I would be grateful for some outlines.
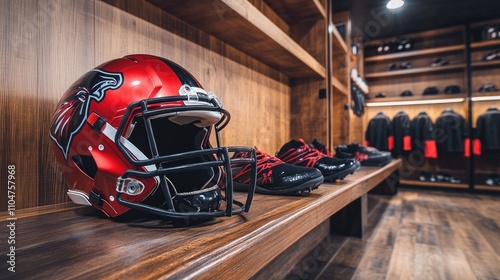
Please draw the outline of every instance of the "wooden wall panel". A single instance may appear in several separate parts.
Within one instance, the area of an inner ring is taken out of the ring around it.
[[[349,75],[349,65],[347,64],[346,55],[340,44],[339,44],[337,40],[332,40],[332,53],[333,57],[332,64],[332,72],[333,76],[337,78],[344,86],[348,87],[348,83],[349,83],[348,79]]]
[[[50,137],[48,136],[49,126],[53,113],[58,102],[67,88],[83,74],[95,66],[94,55],[94,1],[82,0],[51,0],[44,3],[44,8],[50,8],[50,13],[47,19],[41,20],[40,35],[40,47],[38,51],[38,110],[37,124],[40,128],[39,167],[39,205],[51,204],[69,200],[66,194],[66,188],[55,162],[55,158]],[[40,17],[48,15],[42,13]]]
[[[215,91],[232,115],[231,123],[222,133],[223,145],[239,145],[256,146],[263,151],[274,154],[290,137],[290,93],[289,79],[281,73],[169,15],[144,1],[125,1],[119,0],[95,1],[77,0],[23,1],[0,1],[2,19],[0,27],[2,39],[0,50],[3,62],[0,72],[3,81],[0,90],[0,139],[2,148],[1,167],[1,181],[6,182],[7,165],[15,163],[17,174],[16,208],[23,208],[68,201],[64,184],[55,164],[53,152],[49,141],[48,128],[55,106],[69,85],[80,76],[97,65],[111,59],[134,53],[145,53],[163,56],[182,65],[198,78],[207,90]],[[6,188],[0,188],[0,212],[7,209]]]
[[[356,142],[362,144],[364,143],[363,119],[364,115],[360,117],[356,116],[350,109],[350,129],[349,136],[350,136],[349,140],[344,144],[350,144],[348,143]],[[366,113],[366,106],[365,108],[365,115]]]
[[[292,88],[291,105],[291,138],[302,138],[309,143],[315,138],[324,144],[327,144],[328,139],[327,134],[327,99],[319,99],[319,89],[325,89],[325,81],[318,81],[313,83],[297,83]]]
[[[326,25],[325,20],[304,20],[293,25],[290,30],[290,36],[303,48],[321,64],[326,67]]]
[[[333,92],[331,103],[332,113],[331,132],[332,138],[332,142],[330,146],[333,149],[335,146],[343,144],[349,144],[350,138],[350,112],[344,108],[344,104],[348,104],[348,96],[345,95],[333,89],[332,94]]]
[[[324,144],[328,144],[327,129],[327,107],[328,109],[327,99],[319,99],[319,89],[326,90],[326,80],[323,79],[314,81],[301,79],[292,81],[291,102],[291,138],[297,139],[302,138],[309,143],[315,138]],[[290,36],[319,62],[325,66],[326,64],[326,27],[325,20],[305,20],[292,25],[290,32]]]
[[[329,146],[333,153],[335,146],[349,143],[351,136],[351,112],[345,106],[349,105],[350,101],[350,81],[349,74],[351,66],[348,59],[349,53],[344,47],[350,44],[350,38],[349,17],[348,12],[331,13],[331,22],[327,24],[345,24],[345,39],[330,32],[331,42],[330,50],[331,54],[331,75],[338,80],[342,86],[348,90],[343,92],[333,86],[329,85],[331,89],[330,105],[330,128],[329,126],[330,140]],[[340,34],[338,31],[334,33]]]
[[[284,32],[289,35],[290,31],[289,29],[290,29],[289,25],[266,3],[262,0],[249,0],[250,3],[254,6],[263,14],[277,26]]]
[[[38,163],[40,138],[48,133],[43,133],[37,121],[39,109],[37,102],[37,50],[39,46],[38,33],[39,24],[38,19],[38,1],[22,0],[19,1],[0,1],[0,27],[2,39],[0,43],[0,51],[2,62],[0,69],[1,84],[0,89],[0,101],[1,121],[0,125],[1,159],[0,181],[2,185],[0,189],[0,211],[5,211],[7,207],[7,165],[16,165],[15,183],[16,187],[16,209],[38,205]]]

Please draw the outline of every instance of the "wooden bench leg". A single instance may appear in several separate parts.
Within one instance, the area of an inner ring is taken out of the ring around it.
[[[338,234],[362,238],[364,231],[365,226],[366,228],[367,218],[367,194],[364,194],[333,215],[330,219],[331,225],[331,233]]]

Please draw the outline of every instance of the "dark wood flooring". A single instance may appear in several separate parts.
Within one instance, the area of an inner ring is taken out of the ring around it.
[[[341,236],[329,236],[294,268],[285,279],[426,279],[500,279],[500,196],[415,190],[405,189],[392,197],[377,195],[369,195],[369,208],[371,210],[368,222],[369,227],[363,239]]]

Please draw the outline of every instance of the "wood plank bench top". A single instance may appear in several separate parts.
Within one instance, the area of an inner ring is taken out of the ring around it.
[[[19,279],[35,278],[40,279],[98,278],[115,279],[182,279],[249,278],[296,241],[341,209],[373,188],[397,170],[401,164],[401,160],[394,160],[384,167],[363,167],[343,180],[338,180],[335,184],[325,183],[309,194],[301,196],[273,196],[256,194],[249,212],[227,218],[219,218],[191,227],[174,227],[170,221],[150,216],[145,217],[133,213],[122,219],[110,219],[104,217],[91,207],[82,207],[69,203],[16,210],[16,273],[7,272],[7,263],[3,260],[0,274]],[[8,236],[7,213],[3,211],[0,215],[0,236]],[[5,257],[8,252],[7,239],[4,239],[0,254]]]

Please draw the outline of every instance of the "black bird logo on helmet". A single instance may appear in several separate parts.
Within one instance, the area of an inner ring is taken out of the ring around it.
[[[120,87],[123,83],[123,74],[108,72],[97,69],[94,69],[85,75],[72,87],[67,91],[65,100],[57,107],[51,123],[50,132],[50,136],[56,143],[63,153],[67,161],[68,151],[74,136],[78,133],[84,124],[88,116],[89,107],[92,100],[99,102],[103,100],[107,90],[114,90]]]

